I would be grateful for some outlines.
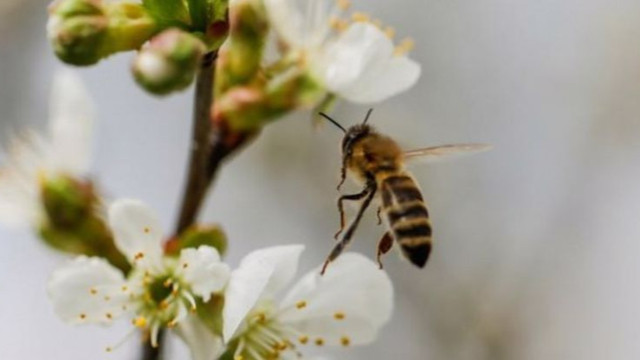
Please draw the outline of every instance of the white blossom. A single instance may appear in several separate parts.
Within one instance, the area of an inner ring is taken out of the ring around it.
[[[50,105],[49,133],[45,137],[33,131],[22,134],[15,138],[4,158],[0,172],[0,222],[9,226],[21,226],[38,225],[44,217],[44,210],[41,199],[41,189],[42,181],[55,176],[70,176],[77,179],[85,177],[88,170],[91,153],[91,135],[94,116],[93,105],[80,78],[70,71],[61,71],[54,76]]]
[[[269,19],[281,42],[285,44],[290,53],[295,53],[302,63],[307,64],[311,75],[330,91],[350,101],[358,103],[372,103],[381,101],[406,90],[415,84],[420,75],[420,65],[406,56],[403,51],[396,51],[393,42],[385,32],[370,22],[360,21],[350,23],[342,22],[344,28],[334,29],[331,24],[340,21],[337,16],[340,7],[331,0],[305,0],[303,6],[300,0],[264,0]]]
[[[221,339],[208,330],[196,316],[191,315],[196,309],[198,298],[206,302],[214,294],[222,291],[228,280],[230,271],[229,267],[221,262],[217,249],[207,246],[201,246],[196,249],[183,249],[177,259],[163,255],[162,246],[163,237],[153,212],[140,202],[132,200],[119,200],[109,208],[109,223],[114,234],[115,244],[131,263],[133,268],[127,277],[102,258],[80,257],[54,272],[48,285],[48,291],[56,313],[66,322],[76,324],[98,323],[109,324],[121,317],[129,317],[134,326],[149,331],[152,346],[157,346],[157,334],[162,327],[173,328],[191,348],[193,358],[197,360],[212,360],[223,350]]]
[[[238,269],[233,271],[225,293],[225,305],[223,311],[223,337],[226,343],[236,347],[235,359],[254,360],[301,357],[305,346],[334,346],[343,347],[366,344],[374,340],[378,331],[390,318],[393,306],[393,290],[389,277],[378,266],[363,256],[353,253],[346,253],[336,260],[322,277],[317,268],[300,279],[284,295],[280,294],[293,279],[297,270],[299,257],[304,247],[300,245],[274,247],[255,251],[243,259]]]

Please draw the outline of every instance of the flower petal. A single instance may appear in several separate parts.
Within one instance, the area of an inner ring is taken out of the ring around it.
[[[126,282],[122,273],[103,259],[95,257],[91,258],[81,256],[70,262],[65,266],[54,271],[48,283],[48,293],[57,314],[63,321],[70,323],[103,323],[107,324],[117,317],[128,311],[127,306],[129,295],[126,291]]]
[[[280,39],[289,45],[297,47],[302,45],[304,38],[303,26],[304,22],[304,18],[301,12],[296,9],[295,0],[264,0],[264,4],[269,21],[269,22],[274,28]]]
[[[181,251],[180,255],[178,272],[191,287],[193,294],[200,296],[206,303],[210,298],[211,294],[215,292],[221,291],[229,279],[230,273],[230,269],[228,265],[221,262],[219,253],[215,248],[208,246],[201,246],[197,249],[185,249]]]
[[[231,339],[246,316],[260,299],[272,296],[292,280],[297,269],[299,257],[304,248],[303,244],[272,247],[255,251],[247,255],[241,262],[240,267],[232,272],[225,294],[225,305],[223,311],[223,337],[226,343]]]
[[[83,175],[88,171],[91,155],[92,132],[94,115],[93,104],[80,77],[70,71],[61,71],[55,74],[50,102],[50,123],[51,140],[53,148],[52,155],[52,168],[75,175]]]
[[[324,276],[319,275],[319,270],[314,270],[301,279],[291,290],[281,304],[282,313],[279,317],[280,321],[293,327],[299,332],[312,338],[322,338],[327,345],[364,344],[373,341],[380,327],[390,319],[393,306],[393,290],[391,282],[387,274],[379,269],[377,265],[362,255],[354,253],[345,253],[331,264]]]
[[[405,56],[395,56],[390,59],[377,70],[368,71],[362,78],[351,86],[342,90],[341,95],[352,102],[359,103],[372,103],[379,102],[409,89],[417,82],[421,72],[421,68],[419,64],[413,60]]]
[[[312,63],[312,70],[324,83],[328,89],[353,102],[365,103],[378,102],[403,91],[414,85],[420,74],[420,65],[404,56],[394,56],[393,42],[379,29],[371,24],[365,23],[356,23],[351,26],[332,43],[326,47],[326,51]]]
[[[109,209],[109,223],[114,235],[114,240],[117,247],[131,262],[143,267],[160,267],[162,255],[162,234],[156,217],[152,210],[143,203],[136,200],[125,199],[114,202]]]
[[[221,338],[212,333],[202,322],[200,319],[195,316],[189,316],[182,321],[179,322],[175,329],[176,334],[186,343],[190,350],[192,360],[215,360],[223,353],[225,348]]]
[[[361,23],[354,23],[333,42],[327,45],[323,54],[312,61],[313,70],[324,82],[327,87],[334,92],[340,92],[360,79],[367,69],[379,67],[381,63],[393,55],[393,43],[380,30],[371,24]]]

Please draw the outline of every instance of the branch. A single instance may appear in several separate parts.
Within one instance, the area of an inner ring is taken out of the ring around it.
[[[196,81],[193,120],[191,151],[187,182],[185,187],[181,209],[175,233],[177,236],[194,223],[207,191],[209,183],[207,176],[207,164],[210,153],[211,129],[210,114],[213,101],[213,92],[215,68],[214,64],[217,57],[217,51],[206,54]]]

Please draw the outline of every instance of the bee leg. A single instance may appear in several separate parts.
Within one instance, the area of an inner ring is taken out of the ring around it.
[[[378,225],[381,225],[382,223],[381,212],[382,208],[380,205],[377,210],[377,213]]]
[[[329,263],[333,261],[341,254],[345,247],[349,244],[358,225],[366,209],[367,209],[376,193],[377,188],[374,180],[368,182],[367,187],[360,193],[357,195],[364,193],[366,197],[359,209],[355,218],[340,241],[335,245],[325,262],[321,271],[321,275],[324,274]]]
[[[343,164],[341,168],[341,172],[340,174],[341,178],[339,183],[337,186],[337,190],[339,191],[344,183],[346,179],[346,162],[343,158]]]
[[[380,240],[378,244],[377,253],[377,260],[380,269],[383,269],[383,265],[381,259],[382,255],[386,254],[392,247],[393,245],[393,238],[390,231],[387,231]]]
[[[366,196],[369,191],[369,187],[367,187],[359,193],[341,196],[338,200],[338,208],[340,216],[340,228],[335,234],[333,238],[337,240],[339,235],[341,234],[344,229],[345,225],[345,217],[343,203],[344,200],[354,201],[359,200]]]

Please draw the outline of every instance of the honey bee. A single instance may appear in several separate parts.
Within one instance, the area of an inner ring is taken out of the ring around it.
[[[372,111],[371,108],[362,123],[346,129],[336,121],[324,113],[319,114],[335,125],[345,133],[341,146],[342,152],[341,180],[337,188],[339,191],[348,174],[359,183],[364,185],[364,189],[357,193],[340,196],[337,203],[340,216],[340,228],[334,237],[337,241],[345,226],[344,201],[362,201],[354,219],[328,256],[321,271],[323,275],[329,263],[335,260],[349,244],[364,213],[374,199],[378,200],[378,224],[382,223],[381,212],[383,212],[387,225],[387,230],[379,242],[377,248],[377,262],[382,269],[381,257],[391,249],[395,240],[400,247],[402,253],[411,263],[420,268],[424,267],[429,257],[432,247],[432,229],[428,211],[420,189],[410,172],[405,169],[405,161],[417,159],[437,159],[452,155],[460,155],[488,150],[490,146],[482,144],[465,144],[437,146],[407,151],[403,151],[395,141],[389,137],[379,133],[367,123]]]

